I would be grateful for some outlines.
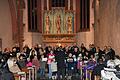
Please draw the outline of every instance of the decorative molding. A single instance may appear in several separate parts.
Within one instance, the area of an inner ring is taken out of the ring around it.
[[[43,37],[43,42],[46,43],[75,43],[76,39],[75,41],[75,35],[77,34],[44,34],[42,35]]]

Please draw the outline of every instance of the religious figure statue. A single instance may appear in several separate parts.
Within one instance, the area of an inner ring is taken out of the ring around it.
[[[72,17],[70,15],[67,19],[67,31],[68,33],[72,33]]]
[[[60,24],[61,26],[61,19],[60,15],[57,16],[56,25],[57,29],[57,33],[61,33]]]
[[[46,34],[50,33],[50,21],[49,16],[46,16],[45,22],[46,26],[46,29],[45,30]]]

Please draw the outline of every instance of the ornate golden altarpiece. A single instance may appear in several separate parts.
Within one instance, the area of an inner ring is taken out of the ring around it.
[[[59,44],[64,46],[65,44],[69,45],[75,43],[76,41],[75,36],[76,36],[75,32],[76,34],[75,29],[75,12],[73,11],[68,11],[67,9],[67,11],[63,8],[54,8],[51,10],[43,11],[43,21],[42,19],[43,24],[43,28],[42,32],[43,30],[43,36],[42,34],[43,38],[43,43],[47,44],[46,43],[49,45],[49,44],[52,45],[50,44],[54,45],[58,45]]]

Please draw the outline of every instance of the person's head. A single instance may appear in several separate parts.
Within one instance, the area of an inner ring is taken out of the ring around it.
[[[65,49],[67,52],[69,50],[68,46],[66,46]]]
[[[78,50],[78,48],[74,48],[74,52],[77,52]]]
[[[77,46],[77,43],[74,43],[73,46]]]
[[[10,48],[5,48],[4,51],[5,53],[9,53],[10,52]]]
[[[52,47],[50,46],[48,46],[48,51],[51,51],[52,49]]]
[[[81,47],[84,47],[84,43],[83,44],[82,42]]]
[[[23,52],[27,52],[27,48],[23,48]]]
[[[53,50],[51,50],[50,53],[53,54]]]
[[[41,58],[44,58],[44,55],[41,55]]]
[[[104,46],[104,50],[107,50],[109,48],[106,46]]]
[[[111,49],[111,46],[108,46],[108,49]]]
[[[32,61],[32,59],[28,58],[27,59],[28,62]]]
[[[68,53],[70,54],[67,56],[72,57],[72,53]]]
[[[93,44],[91,44],[91,47],[94,48],[96,46]]]
[[[86,51],[85,53],[87,57],[89,55],[90,54]]]
[[[31,55],[35,55],[35,50],[32,50],[31,53]]]
[[[22,60],[23,58],[22,54],[21,56],[20,54],[19,59]]]
[[[94,57],[94,55],[91,55],[90,58],[93,59]]]
[[[93,45],[89,44],[89,48],[92,48],[92,46]]]
[[[16,48],[14,48],[13,47],[12,52],[16,52]]]
[[[39,53],[42,54],[43,54],[44,51],[43,48],[39,48]]]
[[[103,59],[101,58],[99,58],[98,61],[99,64],[103,64]]]
[[[101,47],[96,47],[96,52],[99,52],[100,48]]]
[[[39,44],[38,47],[41,48],[42,46],[43,45]]]
[[[78,59],[78,60],[82,60],[82,54],[79,54]]]
[[[82,54],[79,54],[78,57],[82,57]]]

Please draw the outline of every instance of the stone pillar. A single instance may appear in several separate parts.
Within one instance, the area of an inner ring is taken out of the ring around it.
[[[49,10],[49,0],[47,0],[47,10]]]
[[[68,10],[70,10],[70,0],[68,0]]]
[[[23,10],[25,7],[25,5],[24,0],[17,0],[17,5],[16,3],[17,7],[17,23],[18,29],[17,33],[18,31],[17,36],[18,36],[17,39],[18,37],[17,41],[18,39],[17,43],[19,44],[20,48],[22,48],[24,39],[24,33],[23,28],[24,30],[23,25],[24,27],[23,22]]]

